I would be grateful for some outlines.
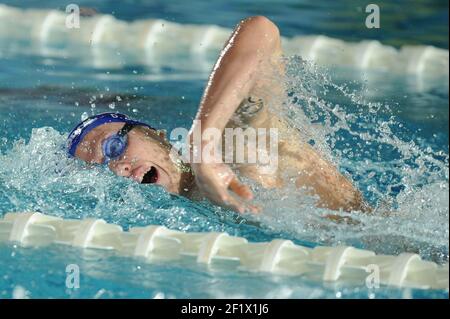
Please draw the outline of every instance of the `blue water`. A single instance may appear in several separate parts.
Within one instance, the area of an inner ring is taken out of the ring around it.
[[[284,108],[292,123],[311,133],[313,143],[324,151],[354,182],[373,206],[385,206],[400,213],[391,217],[352,215],[363,223],[359,225],[337,225],[321,218],[327,211],[314,208],[310,199],[291,190],[283,191],[288,199],[281,200],[281,192],[267,192],[254,186],[258,201],[266,207],[262,216],[239,215],[216,207],[207,202],[194,202],[172,195],[157,187],[139,184],[117,177],[100,166],[90,170],[82,163],[66,158],[63,147],[66,134],[85,115],[105,111],[118,110],[160,128],[189,127],[196,111],[207,73],[172,69],[154,69],[141,65],[129,65],[113,70],[82,65],[76,56],[69,59],[24,51],[20,54],[8,52],[9,44],[0,40],[0,212],[36,210],[65,218],[98,217],[127,228],[140,225],[157,224],[184,231],[223,231],[255,241],[266,241],[282,237],[307,246],[349,244],[383,253],[418,252],[423,258],[441,263],[448,262],[448,159],[449,149],[448,86],[431,80],[424,89],[415,77],[340,68],[322,68],[306,63],[297,57],[288,58],[288,91]],[[326,284],[314,282],[300,276],[294,278],[237,271],[235,265],[217,263],[207,268],[187,259],[172,263],[151,263],[138,259],[123,258],[112,253],[55,246],[37,249],[26,249],[10,244],[0,244],[0,298],[10,298],[20,287],[32,298],[62,297],[67,298],[181,298],[185,297],[314,298],[448,298],[448,292],[382,288],[373,291],[341,282]],[[246,1],[195,2],[186,9],[185,2],[131,1],[80,1],[81,5],[91,6],[102,12],[113,12],[117,18],[129,20],[157,17],[181,23],[209,23],[231,27],[240,17],[251,14],[266,14],[278,23],[283,35],[322,34],[352,40],[375,38],[394,45],[409,43],[426,43],[448,48],[448,31],[442,21],[448,22],[448,3],[420,1],[415,4],[414,17],[407,15],[402,2],[388,6],[387,15],[389,23],[382,33],[369,33],[366,29],[349,32],[356,24],[360,4],[334,4],[330,7],[316,1],[312,4],[287,1],[282,6],[270,1],[258,2],[258,6]],[[71,290],[65,288],[65,269],[68,264],[78,264],[81,270],[81,289]],[[9,5],[36,7],[35,1],[2,1]],[[47,1],[40,7],[51,8],[62,6],[58,1]],[[420,20],[420,28],[411,28],[415,18]],[[336,117],[339,110],[346,114],[343,120]],[[203,7],[209,14],[200,14]]]

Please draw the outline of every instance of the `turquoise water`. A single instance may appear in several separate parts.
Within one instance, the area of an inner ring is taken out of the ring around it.
[[[82,65],[76,56],[68,59],[25,51],[19,54],[9,52],[11,44],[0,41],[0,212],[36,210],[66,218],[97,217],[127,227],[151,224],[161,224],[173,229],[189,231],[223,231],[255,241],[267,241],[277,238],[285,238],[306,246],[347,244],[391,254],[407,251],[420,253],[422,257],[440,263],[448,262],[449,225],[448,172],[448,86],[439,79],[430,79],[424,89],[415,77],[340,68],[320,68],[293,57],[288,58],[287,91],[283,109],[293,125],[303,129],[315,145],[350,177],[373,206],[383,207],[399,212],[389,217],[352,214],[353,218],[362,221],[360,225],[337,225],[321,218],[327,211],[314,208],[313,199],[292,190],[268,192],[253,185],[258,201],[265,206],[262,216],[239,215],[216,207],[206,202],[194,202],[169,194],[156,186],[140,185],[118,177],[101,167],[89,169],[82,163],[66,158],[63,146],[67,132],[84,116],[103,111],[118,110],[160,128],[189,127],[196,111],[207,73],[167,68],[155,69],[140,65],[129,65],[113,70]],[[137,259],[127,259],[110,253],[55,246],[38,249],[26,249],[10,244],[0,244],[0,297],[9,299],[20,286],[32,297],[98,298],[208,297],[311,298],[447,298],[449,292],[383,288],[371,291],[364,287],[338,282],[333,285],[313,282],[301,277],[290,278],[265,274],[252,274],[236,270],[236,265],[214,264],[207,269],[190,260],[181,260],[174,263],[150,263]],[[103,12],[115,11],[118,18],[127,19],[159,17],[181,23],[190,22],[215,23],[230,27],[235,20],[251,12],[263,13],[276,6],[267,0],[257,9],[245,1],[198,5],[209,10],[203,22],[197,10],[184,10],[180,1],[169,6],[159,2],[122,2],[118,7],[111,2],[81,1]],[[296,6],[288,1],[272,13],[283,34],[321,33],[342,38],[364,39],[376,36],[361,32],[350,35],[322,22],[337,12],[348,12],[345,6],[319,11],[320,3]],[[448,48],[448,31],[440,29],[439,17],[446,19],[437,2],[417,2],[417,8],[432,7],[425,14],[433,23],[425,23],[421,31],[405,26],[401,32],[387,31],[381,39],[393,44],[421,41],[420,33],[433,34],[428,43]],[[81,289],[73,290],[65,288],[65,266],[74,263],[81,268]],[[310,21],[309,29],[291,21],[309,21],[312,12],[321,17],[316,24]],[[33,1],[22,1],[20,6],[33,6]],[[45,7],[57,6],[53,1],[47,1]],[[339,19],[333,23],[344,26]]]

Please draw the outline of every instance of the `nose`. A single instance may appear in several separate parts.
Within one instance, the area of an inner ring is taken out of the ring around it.
[[[110,168],[116,175],[126,177],[130,177],[132,169],[131,164],[127,162],[120,162],[116,163],[112,163],[110,164]]]

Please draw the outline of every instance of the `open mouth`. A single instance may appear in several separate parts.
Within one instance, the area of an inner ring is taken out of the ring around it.
[[[156,168],[152,166],[150,170],[145,173],[141,182],[143,184],[149,184],[156,183],[158,180],[158,173]]]

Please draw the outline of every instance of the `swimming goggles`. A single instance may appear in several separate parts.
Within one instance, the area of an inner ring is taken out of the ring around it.
[[[136,125],[134,124],[126,123],[117,133],[112,135],[107,138],[102,142],[103,164],[108,164],[111,160],[115,160],[122,156],[125,152],[128,145],[128,134]]]
[[[109,123],[125,123],[124,127],[117,133],[107,138],[102,144],[102,150],[105,157],[106,161],[110,161],[112,159],[117,159],[122,154],[123,154],[127,146],[127,133],[135,126],[143,126],[154,130],[155,129],[145,123],[133,120],[127,117],[126,115],[118,113],[102,113],[89,117],[77,125],[69,134],[67,141],[67,151],[69,156],[74,157],[78,146],[88,133],[95,128],[101,125]]]

